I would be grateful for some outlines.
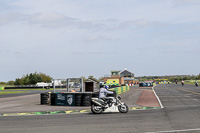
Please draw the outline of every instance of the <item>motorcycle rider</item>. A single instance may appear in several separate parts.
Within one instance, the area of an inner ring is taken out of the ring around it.
[[[195,83],[196,87],[198,87],[198,82],[196,80]]]
[[[184,81],[182,79],[181,84],[184,85]]]
[[[100,84],[99,98],[93,97],[91,101],[92,101],[91,105],[91,109],[92,113],[96,114],[100,114],[104,112],[107,108],[111,108],[111,110],[113,106],[115,109],[118,108],[119,112],[123,113],[127,113],[129,110],[128,106],[124,103],[120,102],[121,98],[120,96],[116,96],[116,92],[114,91],[110,91],[108,90],[108,86],[103,86]],[[107,95],[107,94],[111,94],[115,96],[113,96]]]
[[[108,86],[106,85],[104,86],[102,85],[100,86],[99,99],[102,99],[103,100],[105,105],[104,106],[108,103],[110,102],[108,101],[112,100],[108,97],[107,98],[107,94],[115,94],[115,91],[110,91],[108,90]]]

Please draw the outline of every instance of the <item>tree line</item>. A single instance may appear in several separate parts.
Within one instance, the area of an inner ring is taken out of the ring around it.
[[[47,75],[43,73],[38,73],[37,72],[33,73],[27,74],[20,78],[16,78],[15,81],[1,82],[0,83],[1,86],[14,85],[36,85],[36,83],[41,82],[49,83],[51,82],[53,78],[48,75]],[[172,82],[185,80],[200,80],[200,74],[198,75],[176,75],[160,76],[146,76],[136,77],[134,78],[140,80],[138,81],[143,81],[159,79],[167,79],[167,80]],[[88,78],[87,78],[83,76],[82,77],[84,82],[89,79],[91,79],[97,81],[103,81],[103,77],[102,77],[98,79],[93,76],[88,76]]]
[[[25,74],[27,75],[22,76],[22,78],[16,78],[15,81],[1,82],[0,81],[0,85],[5,85],[3,86],[8,85],[37,85],[35,84],[39,82],[43,82],[47,83],[51,82],[52,78],[51,76],[50,78],[50,76],[43,73],[39,73],[35,72],[36,73]]]
[[[36,73],[31,73],[26,75],[21,78],[17,78],[14,83],[14,85],[34,85],[39,82],[43,82],[47,83],[51,82],[52,78],[49,76],[43,73],[39,73],[35,72]]]
[[[16,78],[15,81],[1,82],[0,81],[0,86],[4,86],[11,85],[9,86],[18,85],[36,85],[36,83],[40,82],[51,83],[53,78],[50,76],[43,73],[38,73],[37,72],[33,73],[27,74],[23,76],[20,78]],[[103,79],[102,77],[98,79],[97,79],[93,76],[88,76],[88,78],[87,78],[83,76],[79,78],[82,78],[84,82],[89,79],[91,79],[97,81],[102,81]]]

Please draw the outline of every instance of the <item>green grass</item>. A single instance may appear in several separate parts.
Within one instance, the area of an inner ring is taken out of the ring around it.
[[[193,82],[185,82],[185,84],[195,85],[195,83]]]
[[[185,80],[185,84],[195,85],[195,81],[198,81],[196,82],[200,83],[200,80]]]
[[[28,91],[0,91],[0,95],[7,94],[11,94],[20,93],[24,93]]]
[[[200,82],[200,80],[185,80],[185,82],[189,82],[194,83],[195,81]]]

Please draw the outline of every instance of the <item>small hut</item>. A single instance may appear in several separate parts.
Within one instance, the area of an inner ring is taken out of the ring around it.
[[[94,92],[99,91],[99,82],[95,80],[91,79],[88,79],[88,80],[84,82],[85,93],[86,92]]]

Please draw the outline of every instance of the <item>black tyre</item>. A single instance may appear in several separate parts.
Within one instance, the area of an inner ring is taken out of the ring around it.
[[[55,93],[51,93],[51,97],[50,102],[51,100],[51,105],[55,105]]]
[[[94,97],[97,98],[99,97],[99,92],[96,92],[92,93],[92,95],[93,99]]]
[[[92,103],[91,108],[92,113],[96,114],[100,114],[104,111],[103,110],[100,106],[93,104]]]
[[[48,93],[41,93],[41,104],[48,104],[48,100],[49,96]]]
[[[41,102],[41,104],[48,104],[48,100],[46,99],[42,99]]]
[[[123,113],[127,113],[129,110],[128,106],[125,104],[121,104],[123,105],[119,105],[118,108],[119,112]]]
[[[75,95],[75,106],[81,106],[81,104],[82,94],[80,93],[76,94]]]
[[[85,93],[87,94],[82,94],[81,106],[91,106],[91,98],[92,94],[90,93]]]

